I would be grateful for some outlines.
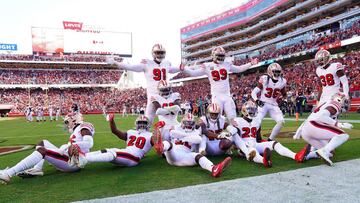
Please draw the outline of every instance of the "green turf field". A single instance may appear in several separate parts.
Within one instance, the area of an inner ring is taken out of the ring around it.
[[[153,150],[141,162],[138,166],[132,168],[118,167],[108,163],[89,165],[80,172],[72,173],[62,173],[55,170],[52,166],[45,164],[45,176],[31,179],[22,179],[15,176],[9,185],[0,185],[0,202],[64,202],[113,196],[173,188],[245,177],[254,176],[322,164],[322,160],[311,160],[303,164],[298,164],[294,161],[278,155],[274,152],[272,168],[268,169],[258,164],[250,163],[243,159],[234,158],[231,166],[219,179],[212,178],[208,172],[198,167],[176,167],[168,165],[165,159],[158,157]],[[12,120],[0,120],[0,146],[7,146],[21,144],[35,144],[45,138],[58,146],[67,142],[69,136],[63,130],[61,122],[31,123],[26,123],[23,118]],[[116,147],[120,148],[124,147],[124,143],[111,133],[107,123],[102,115],[86,116],[86,120],[94,124],[96,129],[94,146],[93,150]],[[349,131],[350,140],[342,146],[336,150],[336,156],[332,159],[336,162],[360,157],[360,124],[354,123],[354,129]],[[30,150],[21,152],[0,156],[0,169],[13,165],[32,152]],[[295,151],[299,150],[305,145],[302,140],[295,141],[287,137],[277,139],[284,145]],[[134,127],[134,117],[123,118],[116,116],[116,124],[123,130]],[[301,122],[287,121],[281,135],[286,136],[295,131]],[[268,134],[274,125],[273,121],[264,121],[262,126],[263,134]],[[350,114],[346,119],[360,120],[360,114]],[[209,157],[215,164],[225,157]]]

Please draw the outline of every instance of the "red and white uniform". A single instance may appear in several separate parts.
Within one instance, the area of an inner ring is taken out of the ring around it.
[[[165,126],[160,129],[163,140],[171,141],[170,140],[170,135],[169,130],[172,129],[180,124],[177,119],[179,111],[181,111],[181,108],[176,105],[175,102],[181,98],[179,93],[173,93],[167,98],[165,98],[159,95],[160,94],[154,95],[155,102],[156,101],[160,104],[161,108],[162,109],[159,108],[156,113],[157,113],[159,120],[159,121],[163,121],[165,122]]]
[[[43,140],[44,146],[46,150],[46,154],[44,158],[46,160],[52,165],[58,169],[59,170],[67,172],[70,172],[79,170],[79,168],[77,167],[73,167],[68,165],[69,156],[67,151],[69,146],[69,144],[65,144],[63,145],[59,148],[57,147],[47,140]],[[87,122],[85,122],[76,127],[71,135],[70,134],[69,143],[76,144],[78,145],[83,153],[88,153],[93,145],[93,141],[92,137],[94,136],[95,132],[95,130],[92,124]],[[81,129],[82,130],[86,129],[90,131],[90,135],[85,135],[84,137],[81,133]]]
[[[203,134],[202,139],[202,140],[200,144],[199,151],[205,150],[207,155],[212,155],[212,156],[216,155],[220,155],[225,153],[225,151],[221,150],[219,146],[221,139],[209,138]],[[213,132],[217,134],[221,133],[224,129],[225,125],[225,117],[223,116],[219,116],[219,118],[216,123],[212,121],[205,116],[202,116],[200,119],[205,125],[208,131],[209,131]]]
[[[171,67],[171,63],[168,61],[164,60],[159,64],[158,64],[154,61],[153,60],[143,59],[141,63],[137,65],[131,65],[123,63],[120,63],[119,66],[120,69],[123,69],[136,72],[144,72],[147,84],[147,103],[145,115],[150,121],[151,122],[153,121],[155,114],[153,110],[153,105],[150,98],[154,95],[158,94],[158,90],[157,88],[160,80],[170,81],[169,80],[168,72],[169,73],[175,73],[180,71],[181,70],[177,67]]]
[[[283,117],[282,111],[280,109],[276,100],[283,93],[281,93],[284,88],[285,88],[286,84],[286,79],[281,77],[280,78],[275,84],[272,79],[267,75],[264,75],[260,77],[259,82],[262,86],[262,87],[259,100],[263,101],[265,106],[259,107],[257,118],[258,117],[261,121],[269,111],[270,117],[273,119],[277,122],[283,122],[284,118]],[[255,98],[252,99],[256,100]]]
[[[172,144],[172,148],[164,152],[165,155],[168,163],[171,165],[180,166],[192,166],[197,164],[195,160],[195,157],[199,154],[195,152],[197,148],[201,141],[201,129],[195,129],[191,132],[187,132],[182,128],[180,126],[176,126],[175,129],[170,131],[171,141]]]
[[[331,101],[320,104],[314,111],[307,119],[302,127],[302,138],[318,150],[327,144],[332,137],[346,133],[343,130],[336,126],[338,116],[341,112],[341,105],[334,101]],[[335,115],[328,117],[324,116],[324,111],[328,111],[326,107],[333,107],[336,111]]]
[[[186,73],[192,76],[207,75],[211,86],[212,103],[216,103],[220,106],[221,110],[221,115],[224,110],[228,119],[236,118],[236,109],[235,104],[230,94],[229,72],[234,72],[234,73],[246,71],[251,65],[250,64],[246,64],[242,66],[236,66],[228,62],[224,62],[219,64],[212,62],[202,64],[201,68],[194,70],[187,68],[185,70]]]
[[[332,63],[327,67],[329,68],[324,69],[321,67],[317,67],[316,71],[316,75],[320,78],[320,81],[322,85],[322,94],[320,98],[319,104],[323,103],[324,102],[330,101],[332,96],[337,93],[340,92],[341,83],[340,79],[337,75],[337,71],[342,70],[344,70],[343,64],[339,63]],[[349,93],[345,93],[346,95]]]

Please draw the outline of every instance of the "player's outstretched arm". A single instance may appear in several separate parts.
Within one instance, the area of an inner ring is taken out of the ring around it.
[[[349,99],[349,84],[347,76],[346,77],[345,73],[343,69],[341,69],[336,72],[336,73],[339,78],[343,88],[343,93],[346,97],[346,99]]]
[[[182,64],[180,64],[179,67],[170,66],[169,69],[169,73],[175,73],[180,72],[184,70],[184,65]]]
[[[252,66],[257,64],[258,63],[258,59],[254,58],[256,59],[251,59],[251,62],[240,66],[237,66],[232,64],[230,67],[230,71],[235,73],[239,73],[244,72],[250,69]]]
[[[107,56],[106,59],[106,63],[108,63],[110,65],[116,65],[119,69],[132,71],[137,72],[143,72],[145,69],[145,61],[139,64],[133,65],[115,61],[115,60],[114,56]]]
[[[205,71],[205,64],[201,64],[200,67],[201,68],[195,68],[195,66],[185,66],[184,68],[184,72],[189,75],[193,77],[205,75],[206,74]]]
[[[109,114],[108,117],[109,124],[111,129],[111,132],[119,138],[119,139],[124,140],[126,141],[127,137],[127,133],[125,132],[123,132],[117,129],[116,125],[114,121],[114,114]]]

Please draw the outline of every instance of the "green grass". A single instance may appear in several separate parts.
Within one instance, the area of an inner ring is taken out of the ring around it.
[[[105,197],[181,187],[186,186],[260,175],[323,164],[321,160],[311,160],[303,164],[298,164],[287,158],[281,157],[274,152],[273,161],[273,168],[267,169],[258,164],[250,163],[243,159],[234,158],[231,166],[219,179],[212,178],[209,173],[197,166],[193,167],[176,167],[168,165],[165,159],[156,156],[155,152],[151,151],[141,162],[138,166],[132,168],[120,167],[107,163],[91,164],[81,171],[74,173],[61,173],[51,166],[45,163],[45,176],[31,179],[21,179],[15,176],[9,185],[0,185],[0,202],[64,202]],[[4,146],[20,144],[35,144],[43,139],[47,139],[58,146],[67,142],[68,136],[62,129],[61,123],[50,122],[42,123],[27,123],[22,119],[6,121],[0,121],[0,146]],[[120,148],[124,147],[124,142],[112,135],[107,124],[102,116],[87,116],[86,120],[93,123],[96,129],[94,150],[116,147]],[[354,129],[349,132],[351,139],[336,150],[336,156],[332,159],[336,162],[360,157],[360,124],[354,124]],[[0,169],[13,165],[32,152],[30,150],[21,152],[0,156]],[[300,150],[304,145],[304,141],[300,140],[295,141],[290,138],[278,138],[280,142],[294,151]],[[123,130],[133,127],[134,123],[134,117],[122,118],[118,116],[116,122],[119,128]],[[287,121],[281,132],[293,132],[301,123]],[[274,125],[273,121],[263,121],[263,134],[268,134]],[[225,156],[209,157],[214,163],[221,161]],[[350,114],[347,119],[355,119],[360,120],[360,114]]]

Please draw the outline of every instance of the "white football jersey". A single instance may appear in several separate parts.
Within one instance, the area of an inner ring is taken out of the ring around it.
[[[320,81],[322,85],[322,89],[321,102],[325,102],[329,101],[334,94],[340,92],[340,83],[341,85],[340,79],[336,74],[338,70],[343,70],[344,68],[342,64],[340,63],[332,63],[327,67],[329,68],[324,69],[320,67],[317,67],[316,71],[316,75],[320,78]]]
[[[190,132],[186,132],[181,126],[182,125],[177,125],[174,130],[170,131],[171,141],[173,143],[177,145],[181,145],[185,147],[182,148],[187,151],[194,151],[200,143],[197,143],[183,142],[181,138],[175,138],[171,136],[171,134],[173,131],[177,131],[188,134],[188,136],[199,136],[201,139],[201,128],[197,129],[194,129],[194,130]]]
[[[323,116],[322,111],[327,111],[326,108],[330,106],[336,109],[336,111],[335,115],[333,115],[330,117],[334,120],[337,120],[338,118],[338,116],[341,112],[341,104],[337,102],[333,101],[329,101],[321,104],[315,109],[314,110],[310,115],[307,120],[309,121],[314,120],[321,120],[321,116]]]
[[[161,108],[170,108],[177,104],[173,103],[177,100],[180,100],[181,98],[179,93],[175,92],[176,93],[171,93],[168,98],[165,98],[161,96],[158,94],[154,95],[156,101],[160,104]],[[175,111],[174,114],[164,115],[166,116],[161,115],[157,116],[159,117],[159,121],[165,121],[165,123],[171,122],[173,124],[177,124],[177,118],[179,111]]]
[[[252,121],[250,122],[241,117],[237,117],[236,119],[235,117],[235,121],[238,125],[238,127],[240,131],[241,137],[242,138],[247,142],[256,142],[257,133],[261,126],[261,121],[260,121],[257,119],[252,119]]]
[[[75,128],[73,132],[70,136],[69,141],[71,143],[76,144],[76,142],[84,141],[83,140],[83,135],[81,134],[81,130],[86,129],[88,129],[90,132],[90,136],[93,136],[95,134],[95,130],[94,126],[90,123],[86,122],[83,122],[83,123],[79,125]],[[90,148],[80,148],[83,153],[88,153],[90,150]]]
[[[128,150],[129,151],[131,155],[141,158],[143,158],[146,153],[149,152],[152,147],[151,141],[152,133],[147,131],[141,132],[140,132],[136,130],[129,130],[127,131],[126,150]]]
[[[141,61],[145,66],[144,72],[147,84],[147,94],[158,94],[158,90],[157,88],[160,80],[164,80],[169,81],[169,77],[168,72],[169,74],[169,68],[171,67],[171,63],[168,61],[164,60],[159,64],[158,64],[152,60],[145,59]]]
[[[209,63],[204,63],[205,67],[205,72],[208,77],[210,83],[211,89],[211,94],[214,95],[226,95],[230,96],[229,71],[230,72],[232,65],[232,64],[228,62],[224,62],[220,64],[219,64],[212,62],[207,62]]]
[[[263,87],[260,93],[260,100],[266,103],[273,105],[278,105],[276,99],[282,94],[281,92],[284,87],[285,89],[286,83],[286,79],[282,77],[275,83],[273,81],[268,75],[264,75],[260,77],[259,82]]]
[[[224,116],[220,115],[218,120],[217,122],[213,122],[205,116],[203,116],[200,118],[201,120],[205,125],[207,129],[208,130],[217,134],[218,134],[222,132],[224,128],[226,119],[225,118]]]

